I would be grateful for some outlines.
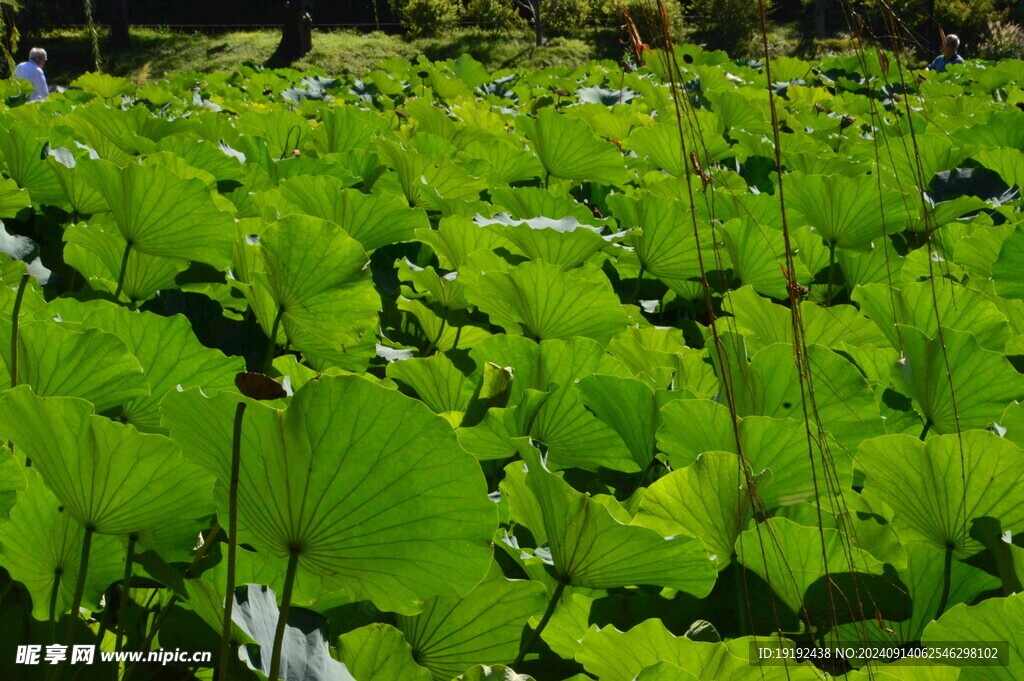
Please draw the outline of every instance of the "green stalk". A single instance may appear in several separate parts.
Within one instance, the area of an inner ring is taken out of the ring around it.
[[[54,575],[54,579],[49,604],[49,618],[51,625],[51,639],[57,641],[56,633],[57,621],[57,616],[56,609],[61,579],[63,573],[61,568],[56,568]]]
[[[920,440],[923,441],[925,440],[926,436],[929,431],[932,424],[930,420],[926,420],[924,427],[919,437]]]
[[[120,652],[122,645],[122,639],[125,629],[130,591],[130,583],[132,572],[132,565],[137,537],[133,534],[129,536],[127,548],[124,572],[122,581],[118,617],[118,623],[119,625],[115,645],[115,652]]]
[[[520,650],[519,653],[511,665],[513,669],[520,665],[531,648],[547,625],[553,615],[556,608],[567,585],[565,581],[560,581],[556,586],[548,605],[540,621]]]
[[[30,278],[30,274],[26,273],[22,275],[16,295],[12,312],[11,351],[10,381],[12,389],[18,385],[18,335],[20,311],[22,304],[26,288]]]
[[[165,605],[161,607],[151,627],[141,650],[149,651],[155,636],[178,599],[177,594],[172,594]],[[196,553],[189,566],[184,570],[185,579],[192,578],[191,571],[205,555],[207,551],[216,539],[222,528],[216,522],[206,540]],[[122,677],[122,681],[127,681],[135,667],[136,662],[132,662]]]
[[[12,389],[17,386],[19,369],[18,368],[18,336],[20,312],[26,288],[31,276],[26,272],[21,278],[12,310],[12,321],[10,363],[10,383]],[[12,441],[7,443],[13,455],[14,449],[14,445]],[[31,459],[26,457],[26,467],[31,467]]]
[[[636,303],[640,293],[641,285],[645,271],[645,267],[641,265],[630,299],[630,303]]]
[[[80,564],[71,606],[71,612],[66,630],[65,638],[69,647],[73,644],[75,625],[79,618],[79,613],[83,596],[89,562],[92,538],[94,530],[91,526],[86,526],[82,544]]]
[[[831,305],[833,296],[834,277],[835,255],[835,243],[830,241],[829,246],[828,282],[825,302],[826,306]]]
[[[283,308],[279,306],[274,320],[272,324],[271,332],[268,338],[266,351],[264,359],[263,373],[269,375],[272,369],[272,364],[274,357],[276,346],[276,339],[284,312]]]
[[[273,644],[270,671],[268,677],[269,681],[277,681],[279,677],[281,658],[281,652],[293,588],[298,566],[300,551],[297,547],[293,547],[290,553],[281,605]]]
[[[938,607],[934,619],[938,620],[946,609],[951,588],[951,572],[953,552],[953,543],[947,542],[944,556],[943,575],[943,586]]]
[[[231,636],[233,601],[235,582],[237,541],[237,495],[240,471],[240,452],[243,417],[247,406],[246,402],[239,402],[236,408],[233,433],[231,473],[229,487],[229,515],[227,573],[225,593],[226,594],[223,619],[218,678],[227,679],[231,645]]]
[[[123,253],[116,289],[114,295],[114,301],[117,302],[122,291],[127,269],[128,261],[131,249],[131,242],[127,242]]]
[[[440,324],[438,333],[435,339],[428,342],[428,344],[424,352],[424,357],[429,357],[434,351],[441,339],[446,328],[446,319],[442,318]]]

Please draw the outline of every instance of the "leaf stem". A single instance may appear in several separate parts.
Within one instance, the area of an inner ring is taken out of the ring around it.
[[[26,272],[21,278],[12,311],[10,366],[10,384],[12,389],[18,385],[18,376],[19,372],[18,363],[18,339],[20,310],[24,296],[25,291],[31,275]],[[8,442],[9,450],[14,454],[14,446],[13,442]],[[26,467],[31,467],[31,459],[26,457]]]
[[[31,275],[25,272],[21,278],[14,303],[12,314],[11,347],[10,382],[12,389],[18,385],[18,337],[20,310],[28,283]]]
[[[118,631],[116,637],[115,648],[115,652],[120,652],[122,647],[122,639],[125,629],[130,591],[130,583],[132,572],[132,563],[134,555],[137,538],[133,533],[128,539],[123,578],[121,584],[121,589],[118,616]]]
[[[114,295],[114,301],[117,302],[122,291],[127,269],[128,261],[131,249],[131,242],[126,242],[126,245],[123,254],[115,292]]]
[[[645,267],[641,265],[630,299],[630,303],[636,303],[638,299],[640,293],[641,285],[645,271]]]
[[[825,299],[826,306],[831,306],[833,295],[835,260],[835,243],[830,241],[829,246],[828,282]]]
[[[270,334],[268,338],[266,352],[264,357],[263,374],[270,375],[276,347],[276,340],[281,322],[284,312],[284,307],[278,306],[277,312],[273,322]]]
[[[62,569],[58,567],[54,573],[54,579],[49,602],[49,618],[51,625],[51,639],[57,641],[56,633],[57,621],[57,616],[56,609],[61,579],[63,573]]]
[[[429,357],[438,345],[446,328],[446,320],[442,316],[438,333],[435,339],[428,342],[428,344],[424,352],[424,357]]]
[[[75,625],[79,618],[79,613],[83,596],[88,568],[90,555],[92,538],[94,530],[90,525],[86,525],[82,545],[80,563],[71,605],[71,611],[66,630],[65,638],[69,647],[73,644]]]
[[[929,431],[932,424],[930,420],[931,419],[927,419],[924,426],[919,438],[921,441],[925,441],[925,439]]]
[[[292,547],[286,573],[285,582],[272,651],[270,671],[268,677],[269,681],[278,681],[281,663],[281,653],[290,605],[291,598],[298,566],[299,558],[301,552],[298,547]]]
[[[233,432],[231,472],[229,487],[227,576],[225,590],[225,601],[222,628],[218,678],[227,680],[231,643],[231,633],[236,564],[237,540],[237,499],[240,471],[240,452],[243,417],[247,406],[246,402],[239,402],[236,407]]]
[[[566,581],[559,581],[555,588],[547,607],[540,621],[527,640],[523,645],[519,653],[511,665],[513,669],[522,663],[525,657],[540,635],[547,625],[553,615],[556,608],[567,585]]]
[[[951,588],[951,574],[953,551],[953,546],[952,542],[947,542],[944,556],[943,575],[943,586],[937,610],[934,619],[938,620],[946,609]]]

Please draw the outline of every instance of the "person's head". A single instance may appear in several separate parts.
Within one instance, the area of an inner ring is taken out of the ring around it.
[[[45,65],[47,58],[47,54],[45,50],[41,48],[35,47],[29,51],[29,60],[37,64],[41,68]]]
[[[956,54],[960,44],[960,40],[956,34],[948,34],[945,39],[943,49],[943,54],[946,59],[952,59]]]

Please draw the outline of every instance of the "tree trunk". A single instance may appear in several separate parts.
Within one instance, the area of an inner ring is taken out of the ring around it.
[[[814,11],[814,26],[815,38],[820,41],[826,39],[826,12],[828,0],[816,0]]]
[[[131,39],[129,29],[128,9],[127,0],[113,0],[111,10],[111,47],[117,49],[127,49],[131,47]]]
[[[541,5],[543,0],[531,0],[530,5],[533,16],[533,23],[535,35],[535,45],[538,47],[542,46],[544,41],[544,20]]]
[[[301,58],[310,52],[312,45],[312,20],[311,15],[313,8],[314,0],[286,0],[285,7],[285,14],[281,40],[275,55],[275,61],[280,63],[287,64]]]

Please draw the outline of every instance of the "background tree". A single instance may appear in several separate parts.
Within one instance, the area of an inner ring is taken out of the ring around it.
[[[284,7],[284,16],[281,40],[272,61],[286,64],[301,58],[310,52],[312,48],[312,15],[314,0],[286,0]]]
[[[111,47],[117,49],[126,49],[131,47],[131,40],[129,28],[129,24],[128,5],[127,0],[112,0],[110,25],[111,29]]]

